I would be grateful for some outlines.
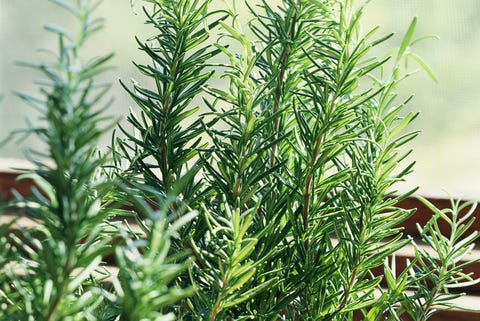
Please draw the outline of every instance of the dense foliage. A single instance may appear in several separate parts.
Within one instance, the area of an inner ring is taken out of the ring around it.
[[[85,40],[102,25],[90,16],[95,4],[87,0],[51,0],[78,19],[80,27],[76,36],[56,26],[47,28],[58,35],[59,45],[54,62],[30,65],[44,73],[40,98],[19,95],[41,111],[45,125],[28,129],[46,144],[27,155],[36,168],[24,176],[34,180],[37,187],[28,198],[19,195],[10,207],[24,208],[27,216],[41,224],[9,234],[10,226],[0,227],[0,264],[0,319],[5,320],[349,320],[398,320],[407,313],[413,320],[426,320],[438,309],[451,307],[449,288],[466,285],[474,280],[461,270],[472,262],[456,264],[472,247],[478,233],[464,235],[473,221],[462,212],[469,203],[442,211],[431,206],[434,216],[420,231],[424,242],[436,251],[418,250],[405,271],[396,271],[393,256],[397,250],[414,243],[397,227],[415,212],[396,205],[414,192],[398,193],[396,187],[412,169],[413,163],[404,162],[409,153],[403,147],[418,134],[404,131],[417,114],[403,111],[410,98],[400,102],[394,90],[403,79],[401,65],[411,54],[416,18],[412,22],[398,49],[379,59],[370,52],[392,36],[378,34],[378,27],[363,34],[360,27],[363,7],[352,0],[336,1],[284,0],[277,4],[247,2],[253,17],[245,27],[239,18],[235,1],[149,0],[143,9],[153,34],[137,39],[139,48],[152,62],[136,66],[152,82],[123,84],[136,105],[112,141],[111,152],[102,156],[95,148],[106,113],[101,102],[108,89],[94,80],[104,70],[111,55],[85,61],[78,56]],[[441,219],[453,228],[450,237],[442,236],[437,225]],[[130,226],[133,219],[139,229]],[[381,267],[383,274],[373,273]]]

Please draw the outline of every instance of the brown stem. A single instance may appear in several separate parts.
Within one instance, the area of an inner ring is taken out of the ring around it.
[[[323,135],[321,134],[317,137],[312,153],[312,157],[309,164],[308,169],[308,174],[306,179],[305,186],[303,192],[304,203],[303,212],[303,220],[304,230],[306,231],[308,227],[308,222],[310,214],[311,191],[313,178],[313,173],[315,169],[316,164],[318,160],[320,147],[323,142]],[[330,115],[335,107],[335,103],[333,99],[332,102],[329,104],[330,108],[327,112],[326,118],[328,123]],[[308,240],[306,240],[306,246],[308,249]]]
[[[219,294],[218,293],[217,299],[213,308],[212,312],[210,316],[209,321],[213,321],[215,320],[217,315],[220,311],[219,310],[222,295],[225,289],[227,284],[229,283],[230,275],[230,269],[229,269],[226,274],[223,281],[222,287]]]
[[[361,258],[361,253],[360,255],[361,250],[365,243],[366,239],[366,229],[364,224],[362,228],[359,241],[359,244],[357,248],[357,252],[355,258],[354,267],[351,275],[350,276],[348,287],[345,292],[337,310],[338,311],[340,311],[347,303],[348,298],[350,295],[353,289],[359,271],[358,269],[360,264]]]

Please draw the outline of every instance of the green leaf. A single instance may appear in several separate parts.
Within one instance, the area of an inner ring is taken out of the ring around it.
[[[252,279],[253,275],[255,274],[256,270],[255,268],[251,267],[244,273],[239,277],[237,277],[233,276],[234,283],[233,284],[228,286],[226,291],[225,294],[229,294],[239,289],[247,282]]]
[[[396,62],[400,61],[403,57],[408,47],[411,44],[413,35],[416,27],[417,21],[417,17],[414,17],[407,30],[402,41],[397,54]]]
[[[46,179],[35,173],[25,173],[27,174],[22,174],[17,177],[17,180],[20,180],[29,179],[33,181],[34,185],[38,187],[42,192],[43,194],[44,192],[52,204],[54,206],[58,206],[58,204],[56,204],[56,200],[55,191],[53,187]]]
[[[227,309],[236,306],[245,301],[260,294],[262,292],[267,289],[279,280],[275,278],[272,278],[258,286],[251,288],[246,291],[245,291],[238,295],[234,294],[233,294],[226,298],[222,304],[223,309]]]
[[[251,253],[253,252],[258,241],[257,239],[244,239],[241,244],[242,248],[236,254],[233,259],[232,264],[234,266],[238,264],[250,256]]]
[[[245,37],[246,36],[242,34],[234,28],[230,26],[222,21],[219,21],[219,24],[228,32],[231,37],[239,42],[244,46],[249,46],[249,45]]]
[[[77,291],[79,287],[87,278],[91,276],[98,267],[102,260],[102,256],[98,256],[92,260],[86,267],[81,269],[81,271],[78,275],[74,276],[72,280],[68,283],[68,291],[72,293],[72,292]]]
[[[435,74],[429,66],[425,63],[421,57],[414,53],[409,53],[408,56],[414,59],[430,77],[435,83],[438,83],[439,81]]]

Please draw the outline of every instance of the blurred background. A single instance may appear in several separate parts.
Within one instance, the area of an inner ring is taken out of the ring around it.
[[[480,0],[373,0],[366,8],[363,23],[365,30],[377,25],[381,26],[380,34],[395,32],[395,36],[386,48],[393,48],[399,45],[403,34],[414,16],[418,17],[416,36],[437,35],[439,40],[425,40],[412,49],[423,58],[435,73],[440,82],[434,83],[425,72],[420,71],[405,81],[399,89],[400,96],[405,97],[413,93],[416,97],[408,106],[408,110],[421,111],[411,130],[421,129],[423,133],[409,146],[414,149],[410,159],[417,162],[414,172],[400,189],[419,186],[419,195],[444,197],[451,196],[474,199],[480,199],[480,167]],[[47,0],[0,0],[0,97],[0,142],[12,130],[25,127],[25,117],[36,118],[33,110],[18,99],[13,93],[18,91],[35,95],[39,91],[32,82],[40,76],[25,68],[14,65],[18,60],[35,62],[47,58],[36,49],[51,47],[56,40],[55,36],[42,30],[43,24],[52,23],[69,27],[72,19]],[[112,96],[115,100],[110,110],[116,118],[124,118],[132,104],[129,97],[120,86],[118,80],[141,79],[131,62],[147,62],[138,50],[134,36],[145,39],[153,33],[144,23],[139,0],[137,4],[138,15],[133,13],[128,0],[104,0],[96,13],[98,17],[105,17],[106,28],[91,39],[85,55],[89,57],[110,52],[116,53],[112,63],[117,68],[104,76],[104,80],[113,82]],[[21,144],[11,143],[0,148],[0,158],[22,158],[22,149],[36,144],[34,140],[29,139]],[[111,137],[104,137],[104,145],[108,144]]]

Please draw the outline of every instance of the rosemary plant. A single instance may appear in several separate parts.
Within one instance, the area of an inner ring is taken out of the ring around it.
[[[424,200],[434,213],[426,227],[419,227],[423,241],[433,252],[417,246],[397,227],[415,212],[398,207],[398,203],[415,192],[399,193],[395,188],[413,170],[404,148],[418,133],[404,131],[418,114],[403,110],[412,97],[399,101],[395,89],[405,77],[401,67],[406,58],[411,57],[432,73],[413,52],[415,18],[397,49],[378,59],[371,49],[390,40],[391,34],[378,36],[378,27],[364,34],[360,28],[363,6],[354,1],[282,0],[276,5],[263,1],[246,3],[253,18],[243,26],[234,0],[145,0],[144,13],[154,35],[136,43],[152,63],[135,65],[152,83],[122,84],[137,105],[127,117],[128,125],[119,127],[123,137],[113,136],[111,164],[95,147],[102,132],[108,86],[97,83],[96,76],[106,70],[110,55],[86,61],[80,57],[82,44],[103,24],[90,16],[96,4],[88,0],[51,0],[77,19],[80,27],[76,35],[58,27],[47,27],[57,35],[59,47],[53,63],[27,64],[42,72],[41,99],[20,93],[21,98],[41,111],[43,124],[26,130],[42,139],[45,149],[26,153],[36,168],[23,176],[37,183],[30,196],[19,196],[12,206],[22,210],[40,225],[13,233],[11,224],[0,226],[0,320],[115,320],[126,321],[149,320],[370,320],[400,320],[407,316],[416,321],[425,321],[438,310],[454,307],[449,289],[468,285],[477,281],[462,269],[476,261],[460,261],[473,247],[479,233],[466,234],[473,221],[464,209],[474,203],[452,203],[451,210],[439,210]],[[395,268],[394,252],[409,244],[416,248],[416,255],[403,272]],[[140,229],[118,223],[117,214],[131,215]],[[438,221],[445,221],[451,228],[450,236],[441,235]]]
[[[401,300],[403,311],[416,321],[423,321],[428,319],[434,314],[444,309],[449,309],[457,307],[451,301],[462,296],[461,292],[450,292],[453,290],[478,283],[479,279],[473,277],[472,273],[465,273],[464,269],[473,264],[479,262],[479,258],[468,260],[463,259],[475,246],[474,241],[479,237],[477,229],[471,233],[471,228],[475,220],[472,215],[478,203],[471,202],[451,202],[451,208],[440,210],[424,199],[420,200],[429,207],[434,214],[425,227],[418,226],[422,241],[430,247],[417,249],[416,259],[412,264],[411,272],[413,276],[410,281],[409,288],[413,290],[413,295],[405,297]],[[450,235],[442,235],[440,228],[442,223],[448,225],[451,229]]]
[[[401,165],[409,153],[400,151],[417,133],[403,131],[418,114],[405,112],[403,106],[411,100],[398,101],[395,89],[403,79],[401,65],[412,54],[408,49],[418,40],[413,37],[416,22],[414,18],[398,49],[385,57],[377,58],[371,54],[372,48],[387,41],[392,35],[377,36],[378,27],[362,35],[360,27],[363,6],[351,1],[281,1],[277,7],[265,1],[246,3],[253,17],[244,33],[234,1],[154,1],[144,12],[156,33],[139,47],[152,59],[152,65],[138,65],[140,72],[152,79],[152,88],[134,82],[132,89],[126,88],[140,108],[128,116],[133,132],[124,127],[125,139],[116,139],[115,151],[119,175],[130,181],[147,185],[166,195],[173,181],[180,179],[188,181],[178,198],[170,204],[170,216],[179,217],[178,208],[185,206],[197,210],[200,214],[180,231],[181,238],[173,242],[172,253],[189,248],[193,262],[189,272],[176,281],[183,286],[193,284],[197,292],[176,307],[178,320],[352,320],[355,314],[367,320],[396,319],[406,312],[422,320],[420,309],[428,314],[430,306],[407,306],[404,302],[424,302],[433,293],[426,289],[421,255],[409,268],[421,272],[400,274],[400,282],[389,272],[389,287],[383,290],[380,285],[385,276],[372,274],[374,268],[382,267],[391,272],[385,260],[411,241],[404,238],[398,225],[412,215],[414,211],[398,208],[397,203],[415,192],[399,193],[394,188],[412,169],[413,163]],[[414,299],[405,299],[405,290],[416,289]],[[464,240],[470,245],[476,235]],[[148,200],[159,201],[145,193]],[[200,113],[201,104],[208,112]]]
[[[101,303],[100,289],[95,288],[93,273],[99,269],[103,256],[112,251],[109,243],[111,239],[106,233],[104,221],[110,214],[101,207],[101,199],[112,186],[112,182],[107,181],[97,174],[105,159],[97,156],[96,143],[103,130],[98,127],[103,118],[101,111],[96,110],[109,87],[95,83],[95,76],[104,71],[111,54],[84,62],[80,57],[80,49],[89,36],[101,27],[101,20],[91,18],[93,3],[86,1],[69,2],[53,1],[78,21],[79,29],[74,33],[49,24],[46,28],[58,36],[58,50],[54,53],[55,61],[38,64],[23,64],[41,72],[45,79],[40,82],[41,97],[19,94],[24,101],[41,112],[43,124],[25,130],[39,137],[44,144],[41,149],[29,151],[25,155],[37,168],[21,177],[32,179],[36,185],[30,198],[19,197],[13,206],[25,209],[27,217],[42,224],[32,230],[20,229],[19,235],[11,235],[18,254],[15,266],[7,270],[9,281],[4,298],[9,299],[13,292],[19,297],[5,310],[4,320],[92,320],[94,309]]]
[[[53,0],[64,13],[73,16],[78,22],[78,31],[71,32],[59,27],[50,25],[46,28],[58,36],[58,49],[53,55],[56,60],[39,64],[23,64],[41,72],[45,78],[40,83],[41,98],[19,93],[23,100],[37,109],[42,114],[41,125],[27,129],[27,133],[36,135],[44,143],[40,149],[26,152],[26,156],[36,167],[20,177],[34,180],[36,186],[29,197],[18,196],[11,206],[19,210],[24,209],[26,216],[38,224],[30,230],[20,225],[17,232],[3,235],[10,229],[10,225],[4,225],[0,229],[2,246],[0,261],[1,265],[0,320],[34,320],[38,321],[83,320],[108,320],[120,314],[121,320],[168,319],[158,308],[185,296],[183,290],[164,288],[162,296],[151,297],[161,284],[157,282],[160,276],[165,285],[181,271],[180,267],[170,263],[164,258],[175,226],[166,226],[166,221],[154,215],[152,210],[144,206],[143,213],[150,214],[151,229],[145,225],[145,233],[150,237],[140,247],[143,254],[134,249],[138,246],[129,240],[124,248],[119,228],[108,222],[114,215],[115,210],[106,206],[112,202],[108,195],[117,184],[102,170],[107,158],[100,156],[96,146],[99,138],[106,129],[100,124],[108,118],[103,115],[110,102],[102,102],[110,86],[98,82],[95,77],[110,67],[106,66],[112,55],[85,60],[80,56],[83,45],[93,33],[102,28],[102,20],[93,17],[92,12],[98,3],[87,0],[69,1]],[[104,267],[106,259],[116,253],[120,285],[115,287],[115,294],[107,291],[114,275]],[[145,302],[152,304],[146,308],[136,302],[134,293],[140,294],[139,289],[145,290],[152,299]],[[121,314],[117,312],[116,306],[122,306]],[[142,254],[147,256],[141,261]]]

